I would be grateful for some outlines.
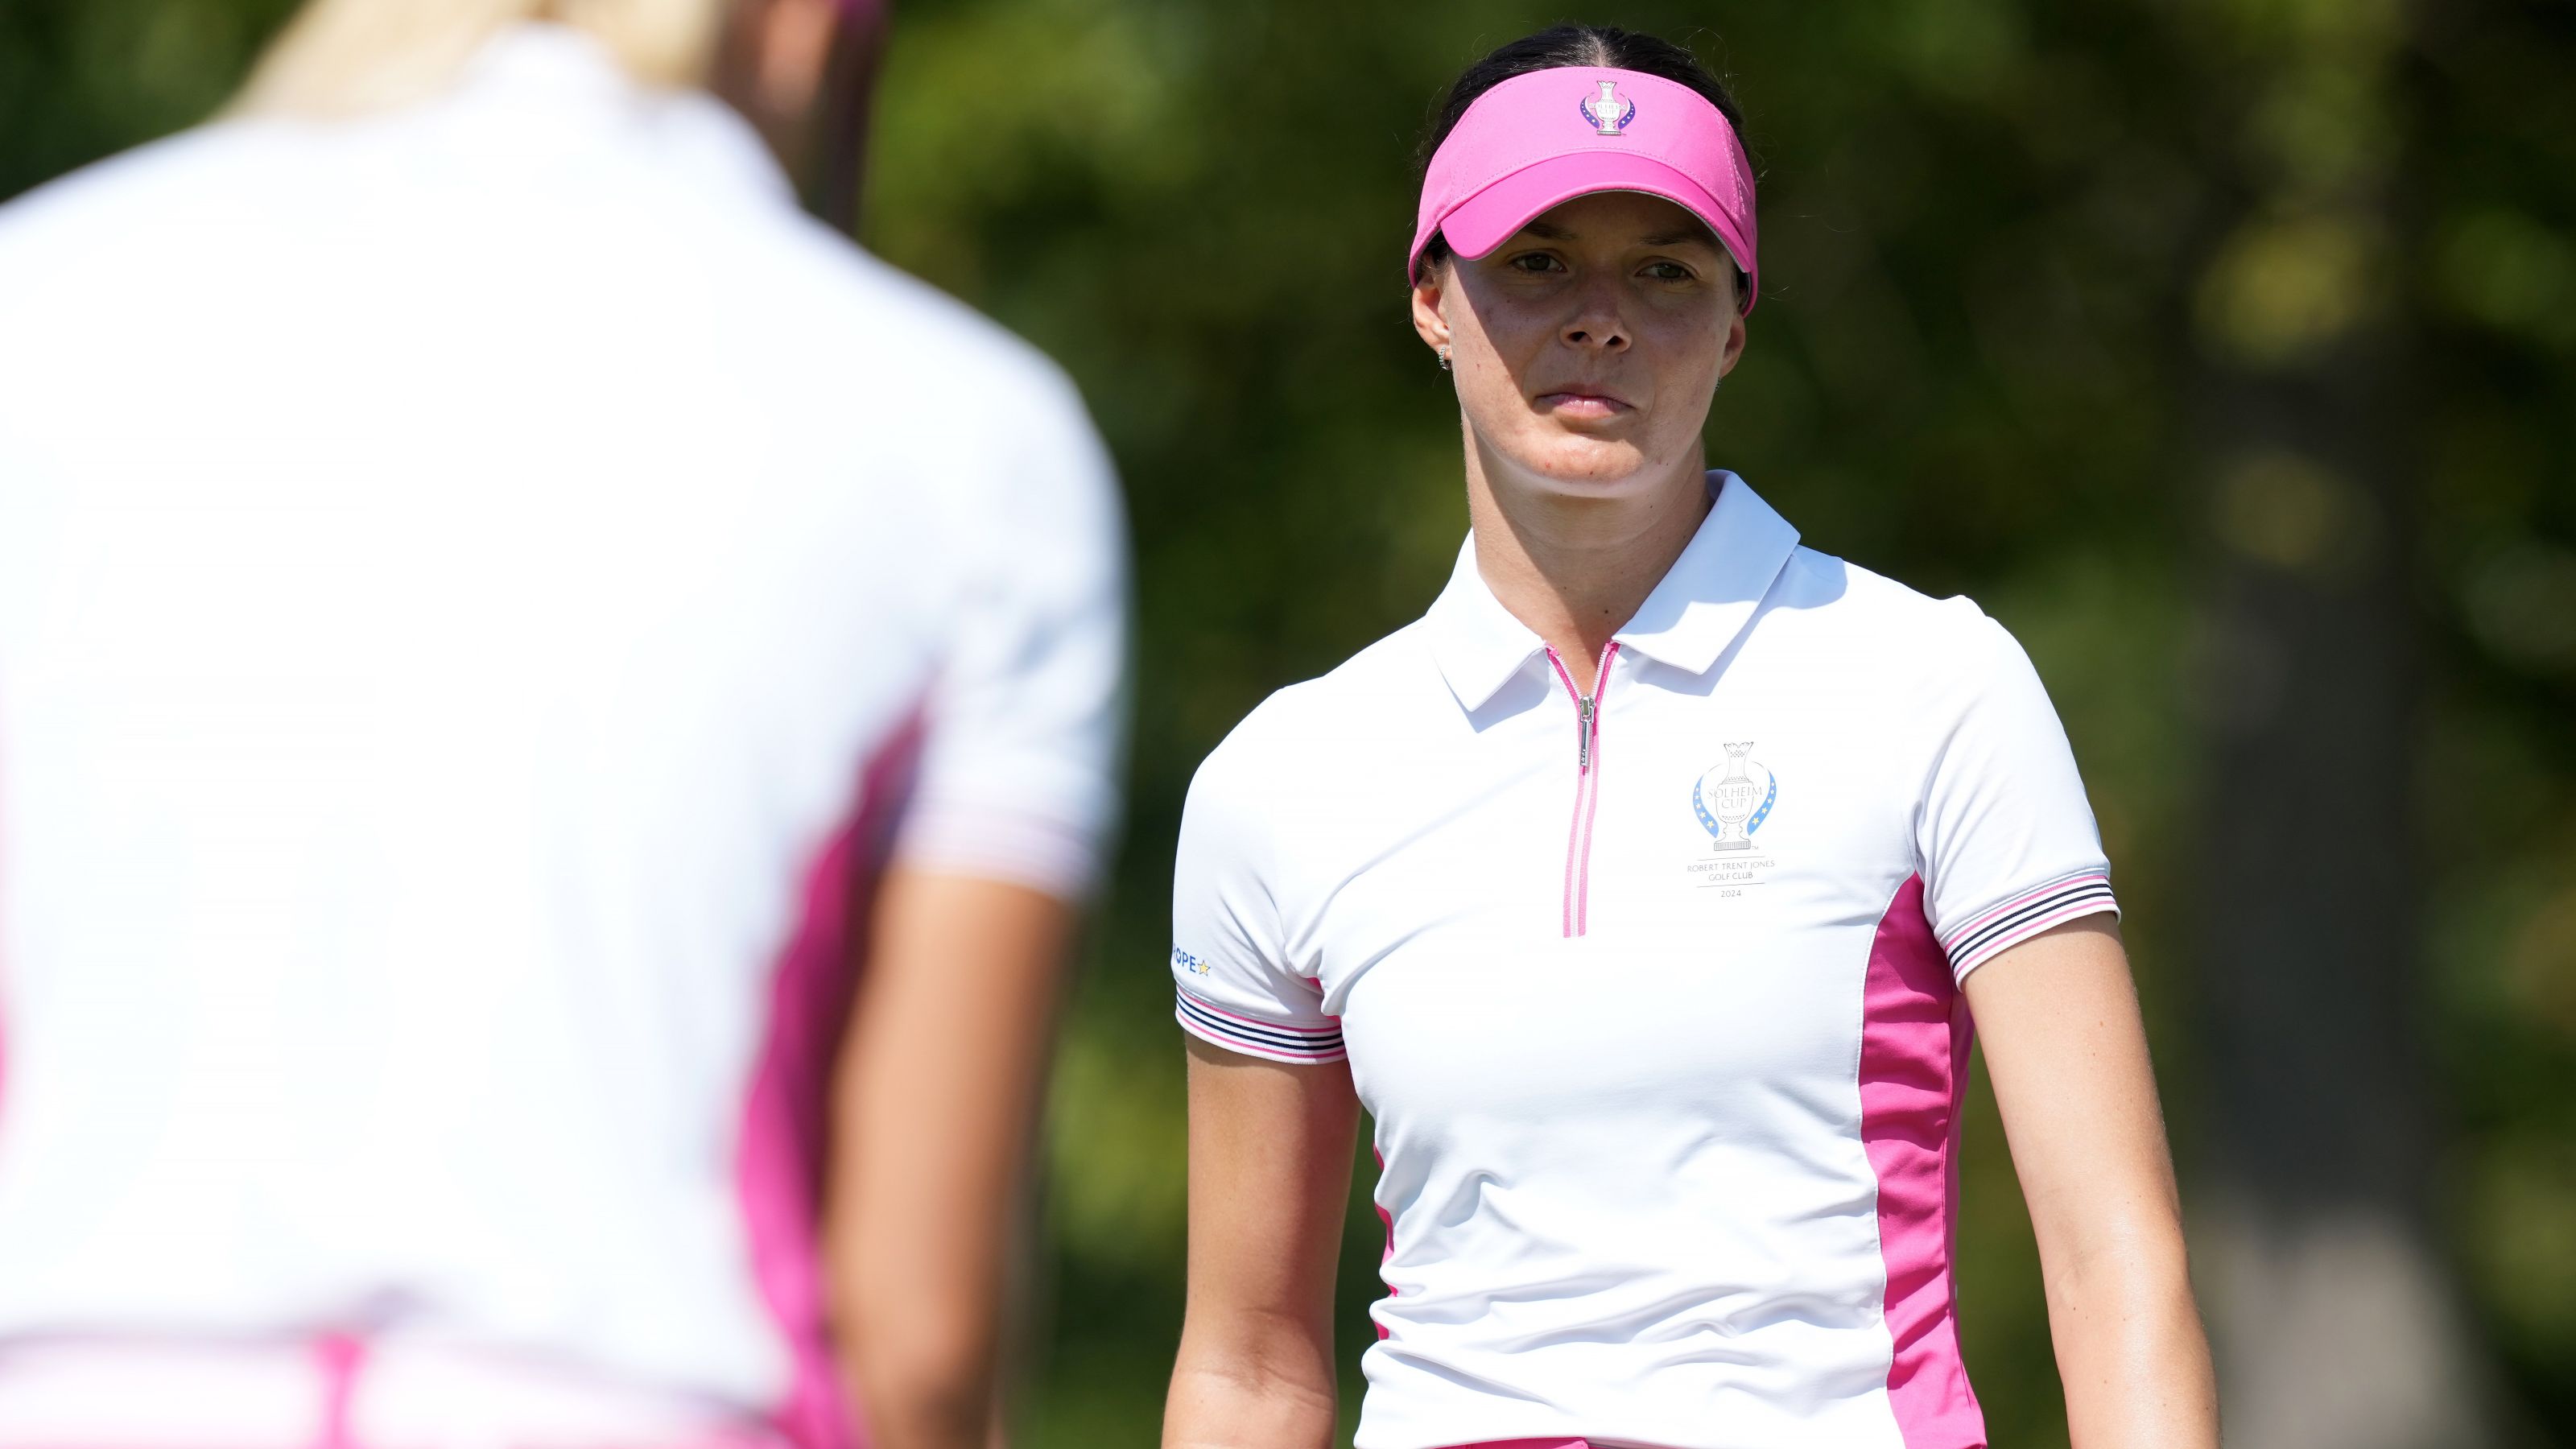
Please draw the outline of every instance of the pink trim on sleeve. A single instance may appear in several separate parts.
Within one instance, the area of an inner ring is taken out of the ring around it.
[[[1337,1034],[1319,1044],[1300,1044],[1282,1039],[1220,1028],[1214,1018],[1195,1014],[1196,998],[1184,992],[1175,992],[1175,1021],[1186,1033],[1230,1051],[1293,1065],[1319,1065],[1344,1060],[1347,1054]]]
[[[1191,1000],[1206,1010],[1235,1021],[1276,1031],[1319,1037],[1331,1037],[1339,1034],[1338,1023],[1329,1019],[1326,1025],[1318,1026],[1273,1022],[1226,1009],[1195,993],[1186,993]]]
[[[1956,930],[1939,933],[1939,942],[1950,959],[1953,978],[1962,981],[1974,968],[2003,951],[2062,923],[2098,913],[2118,914],[2119,909],[2106,874],[2099,870],[2079,871],[2013,897],[1981,913]]]
[[[1905,1449],[1984,1449],[1986,1430],[1957,1345],[1952,1264],[1957,1182],[1957,1139],[1972,1029],[1965,1005],[1924,912],[1922,879],[1911,875],[1898,889],[1879,925],[1867,964],[1858,1081],[1864,1151],[1877,1183],[1877,1218],[1885,1278],[1883,1314],[1892,1347],[1886,1389]]]
[[[2094,880],[2107,882],[2107,877],[2099,872],[2084,872],[2077,876],[2049,883],[2005,899],[1973,917],[1950,934],[1956,937],[1964,937],[2011,911],[2048,895],[2071,880]]]
[[[827,1092],[862,965],[855,937],[886,861],[924,737],[918,711],[885,741],[862,769],[855,803],[841,826],[824,841],[802,879],[802,910],[772,972],[767,1030],[752,1074],[737,1161],[737,1188],[758,1287],[794,1357],[789,1399],[773,1415],[777,1430],[798,1449],[864,1449],[867,1436],[842,1386],[830,1340],[818,1218],[826,1159]]]

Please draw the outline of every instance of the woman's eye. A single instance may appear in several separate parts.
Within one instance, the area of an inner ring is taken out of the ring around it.
[[[1677,263],[1667,262],[1650,263],[1645,270],[1647,275],[1653,279],[1661,281],[1687,281],[1692,279],[1692,274],[1687,267]]]
[[[1514,268],[1533,273],[1540,273],[1560,269],[1557,259],[1545,253],[1531,253],[1514,258],[1511,263]]]

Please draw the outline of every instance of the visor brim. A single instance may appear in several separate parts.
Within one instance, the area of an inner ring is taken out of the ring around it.
[[[1581,196],[1605,192],[1632,192],[1660,197],[1684,208],[1709,226],[1746,282],[1742,306],[1749,311],[1754,297],[1754,276],[1741,260],[1751,251],[1714,196],[1678,169],[1652,157],[1585,151],[1540,161],[1493,182],[1448,213],[1437,229],[1457,255],[1474,260],[1490,253],[1546,211]]]

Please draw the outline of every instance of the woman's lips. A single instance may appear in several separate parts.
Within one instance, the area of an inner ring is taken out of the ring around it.
[[[1536,400],[1541,407],[1560,416],[1577,419],[1603,419],[1633,410],[1632,405],[1617,397],[1606,393],[1581,390],[1564,390],[1541,394]]]

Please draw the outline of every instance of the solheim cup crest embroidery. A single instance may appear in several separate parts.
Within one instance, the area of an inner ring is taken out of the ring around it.
[[[1635,117],[1636,105],[1634,100],[1617,95],[1617,82],[1613,80],[1597,81],[1598,94],[1581,98],[1578,107],[1585,120],[1602,136],[1619,136]]]
[[[1693,803],[1698,822],[1714,839],[1714,850],[1721,852],[1750,851],[1753,847],[1752,835],[1768,820],[1779,798],[1777,776],[1766,766],[1748,757],[1753,742],[1725,743],[1726,762],[1707,771],[1694,786]]]

